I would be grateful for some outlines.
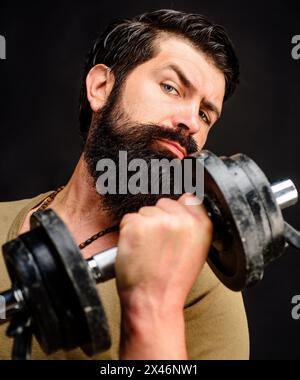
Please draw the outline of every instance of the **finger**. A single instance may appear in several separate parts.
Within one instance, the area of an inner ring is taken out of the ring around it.
[[[178,202],[185,205],[186,206],[195,206],[199,205],[203,203],[203,200],[199,199],[198,197],[191,193],[187,193],[189,192],[185,193],[178,199]]]
[[[161,215],[161,214],[166,212],[156,206],[144,206],[140,208],[138,212],[141,215],[146,216],[150,216]]]
[[[206,210],[202,202],[194,195],[190,193],[185,193],[178,199],[178,203],[184,206],[185,210],[187,211],[194,216],[198,218],[204,217],[208,217],[207,211]]]
[[[132,212],[134,213],[129,213],[125,214],[121,220],[119,227],[120,229],[124,228],[124,226],[128,224],[132,219],[137,217],[138,213]]]
[[[186,210],[185,210],[183,205],[179,203],[175,200],[173,200],[169,198],[161,198],[156,204],[157,207],[166,212],[170,214],[180,214],[182,215],[186,213]]]

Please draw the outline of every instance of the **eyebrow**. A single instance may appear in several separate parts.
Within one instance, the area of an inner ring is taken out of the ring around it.
[[[175,64],[168,64],[161,69],[164,70],[171,70],[175,72],[179,79],[183,84],[186,88],[192,89],[196,91],[195,87],[183,72],[179,66]],[[203,100],[202,102],[205,107],[206,108],[216,114],[216,121],[220,118],[221,114],[221,113],[215,105],[211,102],[207,100]]]

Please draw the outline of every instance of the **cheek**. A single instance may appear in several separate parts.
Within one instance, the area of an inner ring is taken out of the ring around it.
[[[208,135],[209,129],[204,127],[201,127],[200,131],[196,134],[192,136],[193,138],[196,142],[199,148],[199,150],[203,149],[204,146],[206,142]]]
[[[123,99],[123,104],[127,113],[129,114],[131,119],[140,122],[156,122],[164,117],[166,110],[170,110],[171,103],[168,100],[167,96],[164,96],[163,92],[158,83],[153,83],[153,81],[143,81],[143,85],[137,85],[133,83],[129,82],[125,88]]]

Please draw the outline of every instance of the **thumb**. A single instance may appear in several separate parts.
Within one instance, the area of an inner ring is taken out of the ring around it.
[[[208,216],[207,212],[203,203],[198,197],[191,193],[184,193],[178,200],[178,202],[185,206],[186,210],[190,213],[197,218],[207,218]]]
[[[203,199],[201,199],[193,194],[191,193],[184,193],[178,200],[178,202],[186,206],[194,206],[202,204]]]

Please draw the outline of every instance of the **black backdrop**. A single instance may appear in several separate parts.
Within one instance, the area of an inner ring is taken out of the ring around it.
[[[6,38],[6,60],[0,60],[0,195],[2,201],[30,197],[58,186],[67,181],[79,156],[80,150],[77,116],[77,103],[84,56],[92,41],[111,18],[130,16],[150,10],[168,8],[202,13],[226,27],[234,41],[241,64],[241,83],[235,96],[226,104],[223,118],[213,129],[205,147],[220,155],[229,155],[239,152],[245,153],[256,161],[271,181],[289,176],[300,189],[300,171],[298,139],[300,135],[298,122],[300,79],[300,61],[292,58],[292,36],[300,34],[300,7],[289,1],[274,1],[269,4],[262,1],[219,1],[215,0],[153,1],[142,0],[139,4],[135,1],[52,1],[15,3],[2,1],[0,5],[0,34]],[[291,315],[293,295],[300,294],[300,255],[290,247],[283,256],[269,267],[262,282],[257,286],[244,292],[251,337],[251,358],[256,359],[300,359],[300,320],[294,320]],[[292,225],[300,227],[300,205],[283,212]]]

